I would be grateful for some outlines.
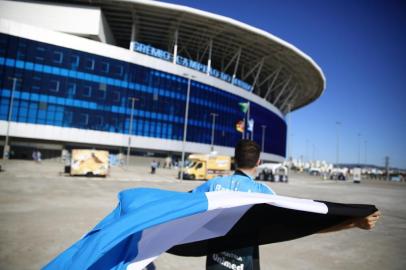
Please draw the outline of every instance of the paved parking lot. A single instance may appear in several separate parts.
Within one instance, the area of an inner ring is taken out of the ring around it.
[[[196,181],[180,181],[175,179],[176,170],[158,169],[157,175],[150,175],[148,165],[150,160],[134,159],[130,168],[113,168],[108,178],[93,178],[69,177],[62,174],[62,164],[54,160],[38,164],[31,161],[8,161],[4,166],[6,171],[0,173],[0,269],[38,269],[77,240],[116,206],[116,194],[123,189],[135,187],[153,187],[172,190],[185,191],[192,189],[202,182]],[[349,182],[336,182],[297,174],[291,176],[290,183],[268,183],[278,194],[282,195],[347,203],[363,203],[374,204],[381,210],[383,217],[373,231],[363,231],[356,229],[335,233],[314,235],[300,239],[261,247],[261,269],[287,269],[406,269],[406,257],[404,253],[406,249],[406,183],[392,183],[374,180],[363,181],[360,185]],[[205,258],[184,258],[163,253],[155,262],[157,269],[204,269]]]

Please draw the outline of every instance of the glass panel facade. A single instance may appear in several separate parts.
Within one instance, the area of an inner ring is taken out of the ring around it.
[[[187,88],[188,80],[182,77],[134,64],[58,46],[48,44],[4,34],[0,34],[0,120],[7,120],[14,78],[18,79],[15,87],[12,120],[19,122],[104,131],[125,134],[129,133],[131,110],[131,98],[136,97],[133,120],[132,134],[142,136],[175,140],[182,140]],[[235,124],[244,117],[238,106],[238,102],[245,102],[243,98],[192,80],[191,84],[187,141],[211,144],[212,112],[217,114],[215,130],[215,145],[233,147],[241,137],[241,133],[236,131]],[[255,120],[254,133],[254,140],[261,144],[262,138],[261,125],[266,125],[265,152],[285,156],[286,126],[284,121],[272,112],[251,102],[251,117]]]

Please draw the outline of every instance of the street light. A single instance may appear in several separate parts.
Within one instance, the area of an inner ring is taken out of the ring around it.
[[[8,115],[8,119],[6,133],[5,142],[3,152],[3,160],[5,160],[9,158],[9,147],[8,143],[9,141],[9,137],[10,123],[12,119],[12,114],[13,104],[14,94],[16,87],[17,81],[21,81],[21,79],[14,77],[9,77],[9,79],[13,80],[12,90],[11,93],[9,110]]]
[[[367,164],[367,145],[368,141],[366,140],[364,140],[365,150],[365,162],[364,160],[365,164]]]
[[[306,143],[305,154],[305,158],[308,162],[310,160],[309,151],[308,152],[309,145],[309,141],[310,140],[306,139]]]
[[[264,148],[265,134],[265,130],[267,126],[265,125],[261,125],[262,131],[262,138],[261,151],[264,152]]]
[[[128,98],[130,99],[132,103],[131,112],[130,120],[129,133],[128,142],[127,153],[127,157],[126,162],[128,168],[129,165],[129,159],[131,147],[131,139],[132,131],[133,117],[134,105],[135,101],[137,101],[140,99],[133,97]]]
[[[211,116],[213,117],[212,122],[212,126],[211,141],[211,152],[215,151],[214,150],[214,140],[215,124],[215,120],[218,115],[219,114],[214,113],[210,113]]]
[[[183,179],[183,173],[185,158],[185,147],[187,132],[188,116],[189,108],[190,90],[191,82],[191,78],[195,78],[195,76],[190,75],[186,74],[182,74],[188,79],[187,93],[186,102],[185,114],[184,127],[183,137],[182,148],[182,161],[180,171],[180,181],[184,180]]]
[[[336,166],[338,166],[339,160],[339,127],[341,124],[341,122],[337,121],[336,124]]]
[[[360,158],[361,152],[360,154],[361,150],[361,143],[360,139],[361,135],[362,134],[358,133],[358,167],[360,164]]]

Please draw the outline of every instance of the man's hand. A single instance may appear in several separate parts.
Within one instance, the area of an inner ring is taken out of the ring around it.
[[[355,219],[353,222],[354,226],[359,228],[361,229],[370,230],[374,227],[376,223],[379,219],[381,215],[379,211],[377,211],[372,214],[366,217]]]
[[[367,230],[371,230],[375,225],[381,215],[379,211],[377,211],[372,214],[366,217],[352,219],[343,223],[339,224],[323,230],[319,231],[319,233],[324,233],[333,232],[354,228],[358,228]]]

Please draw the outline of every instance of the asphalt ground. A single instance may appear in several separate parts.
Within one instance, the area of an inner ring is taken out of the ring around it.
[[[70,177],[63,174],[63,165],[55,159],[38,163],[31,161],[8,161],[2,164],[6,171],[0,173],[0,269],[38,269],[76,241],[115,207],[117,202],[116,197],[120,190],[136,187],[151,187],[181,191],[191,190],[202,182],[198,181],[180,181],[175,178],[176,169],[158,169],[155,175],[149,175],[149,159],[132,159],[129,168],[113,167],[110,176],[103,178]],[[377,205],[383,216],[372,232],[355,229],[332,233],[314,235],[291,241],[263,246],[260,247],[261,269],[358,269],[406,269],[406,183],[389,182],[377,180],[363,180],[361,184],[348,182],[326,180],[301,174],[295,174],[290,177],[289,184],[265,182],[280,195],[347,203],[364,203]],[[204,269],[205,257],[181,257],[163,253],[155,262],[156,269]]]

